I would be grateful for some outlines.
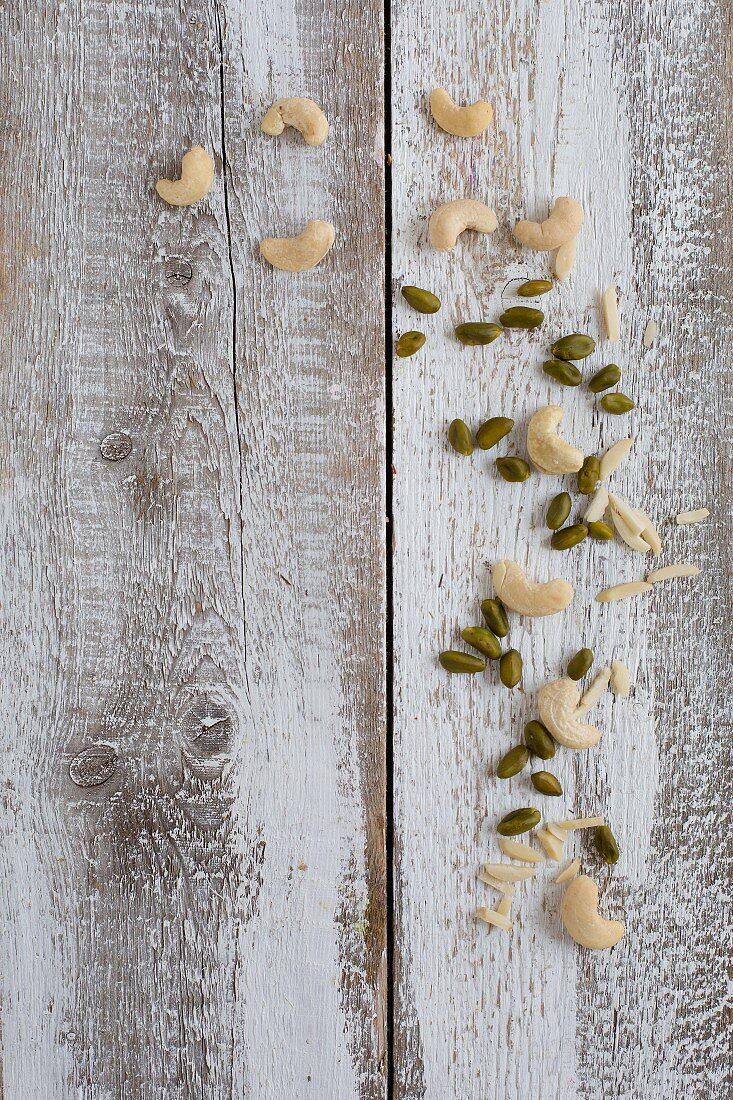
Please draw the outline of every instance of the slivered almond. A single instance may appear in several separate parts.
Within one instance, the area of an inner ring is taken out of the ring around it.
[[[600,466],[600,479],[605,480],[614,472],[633,447],[634,441],[634,437],[629,437],[618,441],[611,446],[604,454],[601,459]]]
[[[495,912],[507,918],[510,916],[512,904],[512,897],[508,894],[504,894],[495,907]]]
[[[560,827],[568,831],[574,831],[582,829],[592,828],[606,825],[605,818],[601,817],[592,817],[590,818],[567,819],[558,823]]]
[[[605,603],[617,601],[647,593],[652,590],[653,585],[645,581],[634,581],[612,586],[599,592],[596,597],[596,601]]]
[[[604,667],[597,675],[589,687],[581,698],[578,710],[585,712],[597,703],[608,688],[611,676],[611,667]]]
[[[619,661],[613,661],[611,667],[611,673],[610,686],[612,691],[617,695],[627,697],[630,691],[630,674],[626,665]]]
[[[521,881],[534,876],[535,872],[533,868],[529,867],[518,867],[514,865],[499,863],[488,863],[482,865],[481,869],[483,873],[501,881],[510,882],[514,882]]]
[[[643,336],[643,346],[646,348],[650,348],[656,338],[658,331],[658,327],[657,322],[653,320],[649,320],[645,328]]]
[[[616,511],[625,523],[629,531],[636,535],[641,535],[644,527],[644,523],[639,517],[635,509],[630,506],[624,499],[617,494],[609,492],[609,504],[612,511]]]
[[[544,861],[544,856],[528,845],[522,843],[507,837],[499,836],[499,846],[504,855],[509,858],[521,861],[533,863]]]
[[[556,883],[563,883],[572,879],[578,872],[580,868],[580,861],[578,858],[574,858],[560,873],[555,880]]]
[[[620,328],[617,291],[615,286],[610,286],[603,292],[601,300],[603,316],[607,334],[609,341],[618,341],[620,337]]]
[[[699,575],[701,571],[699,567],[691,564],[684,564],[680,563],[670,565],[651,572],[647,575],[646,580],[653,584],[669,579],[695,576]]]
[[[567,842],[567,831],[560,827],[560,825],[556,823],[550,823],[546,826],[548,831],[563,843]]]
[[[490,886],[503,894],[508,894],[511,898],[514,894],[516,884],[500,880],[482,871],[480,871],[476,877],[485,884]]]
[[[478,907],[475,912],[476,918],[509,932],[512,926],[509,918],[495,910],[482,907]]]
[[[648,515],[641,510],[635,509],[636,515],[638,519],[643,525],[641,536],[650,547],[656,557],[662,553],[662,545],[660,537],[656,529]]]
[[[676,523],[679,525],[684,525],[697,523],[709,518],[710,512],[706,507],[694,510],[680,513],[676,516]]]
[[[547,854],[554,861],[558,862],[563,858],[564,846],[564,842],[555,836],[546,829],[540,829],[536,831],[536,836]]]
[[[609,504],[609,492],[603,487],[599,487],[592,498],[588,507],[585,512],[583,517],[586,522],[594,522],[602,520],[604,514]]]

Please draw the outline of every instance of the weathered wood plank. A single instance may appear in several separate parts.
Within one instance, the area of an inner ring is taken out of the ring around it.
[[[8,363],[0,381],[7,417],[2,473],[3,788],[6,792],[0,870],[3,1085],[5,1098],[281,1097],[313,1082],[324,1096],[371,1098],[383,1095],[384,933],[384,591],[382,327],[382,165],[374,155],[381,73],[381,9],[370,3],[348,14],[287,4],[254,35],[261,13],[236,5],[134,2],[113,9],[105,4],[38,5],[21,18],[5,8],[1,31],[6,53],[5,138],[1,180],[4,277],[1,323]],[[343,232],[343,242],[320,272],[288,282],[261,267],[255,240],[281,225],[285,196],[306,163],[310,179],[297,201],[321,203]],[[282,83],[313,89],[334,119],[334,139],[324,154],[259,134],[259,113]],[[195,210],[164,209],[152,190],[157,176],[174,174],[185,147],[196,140],[214,152],[218,175],[210,197]],[[357,113],[344,87],[332,94],[327,74],[334,56],[348,61],[356,32],[371,43],[351,66],[363,93]],[[104,745],[113,776],[97,787],[79,786],[67,774],[79,751]],[[101,457],[98,442],[113,430],[129,435],[132,453],[115,463]],[[354,307],[362,286],[372,287],[365,312]]]
[[[668,517],[706,496],[719,516],[730,507],[730,395],[723,350],[730,333],[730,271],[723,271],[731,169],[722,152],[729,142],[730,90],[724,67],[730,40],[718,13],[669,2],[610,10],[608,5],[541,4],[433,6],[426,20],[411,2],[395,4],[393,22],[394,290],[407,281],[431,288],[444,300],[442,313],[424,321],[398,303],[395,330],[424,326],[429,338],[423,353],[395,365],[395,577],[396,1096],[409,1100],[592,1096],[654,1097],[718,1095],[730,1076],[721,1006],[730,920],[722,877],[726,837],[715,819],[730,798],[729,777],[712,745],[725,745],[725,654],[719,639],[730,597],[730,575],[715,530],[675,532]],[[534,712],[534,690],[559,670],[578,644],[593,645],[602,661],[619,656],[631,665],[636,687],[629,703],[607,699],[597,713],[607,737],[586,757],[558,754],[555,770],[566,788],[562,808],[608,814],[624,850],[612,872],[602,871],[585,844],[576,844],[586,866],[601,882],[608,911],[626,914],[629,935],[616,952],[587,957],[564,938],[558,916],[560,892],[546,869],[520,893],[512,938],[474,924],[471,911],[491,895],[474,877],[480,859],[497,855],[495,823],[508,808],[538,801],[526,776],[500,785],[492,770]],[[551,555],[543,529],[544,508],[561,481],[536,475],[521,489],[496,480],[492,454],[457,457],[446,448],[446,425],[458,415],[475,427],[489,415],[513,415],[518,454],[529,414],[552,399],[567,408],[564,434],[589,452],[632,430],[638,437],[633,459],[615,475],[615,485],[660,520],[669,549],[665,560],[699,560],[706,572],[693,590],[670,587],[643,605],[598,606],[591,598],[597,587],[636,575],[643,566],[620,546],[584,546],[571,556]],[[579,595],[563,620],[513,621],[511,638],[525,659],[525,689],[509,696],[495,677],[451,680],[435,664],[439,649],[460,646],[459,629],[480,620],[478,603],[491,590],[487,562],[514,556],[540,578],[559,573],[573,580]],[[543,216],[554,195],[575,193],[588,210],[575,275],[544,301],[549,320],[540,334],[517,334],[485,350],[460,348],[451,330],[459,320],[497,317],[506,280],[545,274],[545,262],[517,249],[508,228],[517,216]],[[602,341],[592,365],[618,360],[640,409],[621,424],[596,413],[587,391],[560,390],[540,374],[548,335],[576,329],[599,335],[598,292],[614,281],[622,292],[623,342],[613,349]],[[449,256],[431,252],[425,221],[438,203],[465,195],[495,204],[501,227],[491,238],[469,237]],[[467,102],[483,95],[496,105],[496,122],[486,139],[466,143],[437,131],[426,115],[427,94],[441,84]],[[640,335],[650,314],[660,322],[661,341],[643,354]],[[720,83],[729,93],[721,110],[706,110]]]

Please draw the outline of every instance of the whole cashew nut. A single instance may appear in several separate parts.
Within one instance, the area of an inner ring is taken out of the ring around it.
[[[567,677],[546,684],[539,690],[537,699],[540,719],[557,742],[571,749],[587,749],[598,743],[603,733],[595,727],[581,722],[584,713],[578,713],[580,694],[574,682]]]
[[[181,159],[181,177],[177,180],[160,179],[156,184],[156,191],[165,202],[174,206],[188,206],[200,201],[210,190],[214,177],[214,162],[210,155],[201,146],[193,146]]]
[[[467,229],[489,234],[495,231],[498,225],[496,214],[485,204],[476,200],[462,199],[452,201],[441,206],[434,212],[429,221],[429,239],[434,248],[440,251],[450,251],[455,245],[460,234]]]
[[[492,575],[493,585],[497,596],[504,605],[520,614],[535,617],[542,617],[556,614],[564,610],[573,599],[574,591],[571,585],[561,578],[542,583],[528,580],[519,564],[510,560],[501,560],[494,565]]]
[[[551,213],[543,222],[520,220],[516,225],[514,230],[516,238],[524,245],[536,250],[547,251],[559,248],[577,236],[583,223],[584,215],[582,206],[574,198],[563,196],[556,200]]]
[[[541,472],[551,474],[578,472],[582,467],[585,454],[558,436],[557,429],[564,415],[563,410],[560,406],[550,405],[539,410],[531,418],[528,427],[526,444],[528,453],[535,467]]]
[[[441,87],[430,93],[430,109],[433,117],[440,128],[452,135],[462,137],[476,137],[485,131],[494,116],[493,108],[487,101],[479,100],[468,106],[457,106],[450,95]]]
[[[581,874],[569,884],[563,896],[561,912],[564,925],[571,937],[580,945],[595,950],[603,950],[615,946],[625,934],[625,925],[618,921],[604,919],[598,912],[599,893],[597,884],[587,876]]]
[[[279,269],[294,272],[309,270],[317,265],[325,256],[333,245],[335,237],[335,229],[329,222],[317,220],[309,220],[301,233],[293,237],[277,238],[268,238],[261,241],[260,250],[263,257],[273,266]]]
[[[320,146],[326,141],[329,130],[327,118],[321,109],[312,99],[304,97],[291,97],[277,100],[262,119],[261,128],[264,133],[273,136],[282,134],[286,126],[291,126],[300,131],[309,146]]]

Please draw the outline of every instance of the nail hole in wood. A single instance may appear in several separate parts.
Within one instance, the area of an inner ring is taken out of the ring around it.
[[[106,460],[115,462],[124,459],[131,453],[132,447],[132,442],[129,436],[122,432],[115,432],[108,435],[101,441],[99,446],[101,454]]]
[[[117,769],[118,761],[117,752],[109,745],[95,745],[82,750],[71,762],[69,766],[69,776],[76,785],[83,788],[95,787],[103,784],[109,780]]]

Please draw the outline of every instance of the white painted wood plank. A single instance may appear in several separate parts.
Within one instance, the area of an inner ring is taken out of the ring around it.
[[[652,603],[599,606],[594,591],[644,568],[622,545],[586,545],[565,556],[548,550],[543,511],[562,482],[535,474],[523,488],[496,479],[492,453],[460,458],[447,449],[446,429],[455,416],[476,428],[488,415],[511,415],[518,422],[511,443],[496,453],[523,453],[526,421],[541,403],[565,406],[564,435],[590,454],[631,430],[639,436],[633,457],[614,477],[614,485],[660,520],[674,561],[684,540],[666,521],[678,508],[698,505],[702,463],[720,501],[729,499],[730,472],[723,448],[731,420],[721,421],[713,460],[705,462],[697,423],[714,420],[722,398],[722,343],[702,363],[689,341],[722,325],[709,225],[719,184],[713,169],[719,123],[702,111],[722,74],[721,25],[685,5],[608,8],[554,1],[511,6],[395,4],[393,19],[395,331],[424,327],[429,341],[416,358],[395,362],[395,576],[396,1095],[403,1098],[628,1097],[706,1096],[719,1090],[727,1072],[722,1024],[713,1022],[722,994],[724,948],[719,937],[722,870],[699,858],[706,844],[721,858],[725,841],[712,816],[729,783],[703,746],[725,723],[719,683],[725,662],[715,636],[729,588],[714,534],[685,543],[707,571],[701,589],[657,592]],[[503,785],[491,773],[535,711],[534,693],[582,643],[593,646],[600,660],[625,659],[636,683],[630,701],[607,698],[597,712],[606,737],[588,756],[559,753],[554,762],[566,792],[547,812],[605,813],[619,838],[623,858],[610,873],[597,865],[586,840],[574,842],[587,869],[601,881],[607,910],[628,920],[628,938],[613,953],[586,957],[563,934],[558,915],[560,894],[548,871],[518,893],[512,938],[474,923],[471,912],[489,893],[474,877],[479,861],[497,855],[495,824],[505,811],[522,804],[546,804],[523,776]],[[524,688],[509,695],[495,676],[452,679],[436,665],[441,648],[461,648],[459,629],[480,622],[479,600],[490,593],[489,562],[514,557],[539,578],[562,574],[577,586],[577,599],[562,619],[512,621],[511,640],[525,658]],[[587,210],[575,276],[542,301],[549,319],[537,334],[515,334],[485,349],[463,349],[451,334],[459,320],[497,319],[508,279],[546,275],[546,262],[516,248],[509,228],[518,216],[544,217],[554,195],[577,195]],[[614,360],[624,367],[623,387],[640,405],[629,419],[599,415],[587,390],[564,391],[540,373],[549,340],[573,329],[599,335],[598,294],[612,282],[621,290],[623,339],[617,348],[600,343],[584,373]],[[501,226],[491,238],[467,236],[450,256],[429,250],[426,220],[437,204],[461,196],[494,204]],[[496,107],[496,122],[484,140],[462,141],[439,132],[427,116],[427,94],[439,85],[466,102],[484,96]],[[418,318],[398,297],[404,282],[428,287],[444,300],[435,318]],[[660,321],[661,342],[643,355],[640,338],[650,312]],[[702,688],[676,640],[682,636],[708,669]],[[701,268],[704,288],[688,304]],[[681,824],[688,814],[697,827],[693,835]],[[681,762],[695,777],[680,783]],[[706,1054],[692,1064],[695,1042]]]
[[[381,9],[369,4],[345,13],[289,4],[270,15],[239,5],[140,3],[39,5],[22,18],[3,12],[9,95],[1,179],[4,265],[2,329],[8,365],[0,381],[7,417],[3,430],[1,627],[7,643],[2,677],[4,811],[0,860],[3,1099],[281,1097],[314,1087],[335,1100],[383,1096],[385,1075],[383,168],[374,151],[381,126]],[[256,241],[303,212],[312,201],[337,223],[342,242],[320,272],[290,280],[262,267]],[[291,82],[299,92],[307,83],[333,116],[333,138],[325,151],[308,150],[288,135],[276,143],[259,133],[261,112]],[[217,173],[210,197],[192,211],[164,208],[153,191],[158,175],[172,175],[192,141],[213,151]],[[115,773],[98,787],[78,787],[67,777],[70,763],[90,745],[108,745]],[[100,457],[99,441],[114,429],[131,437],[131,453],[114,464]],[[351,69],[361,95],[330,86],[333,56]],[[367,52],[354,50],[352,35],[369,41]]]

